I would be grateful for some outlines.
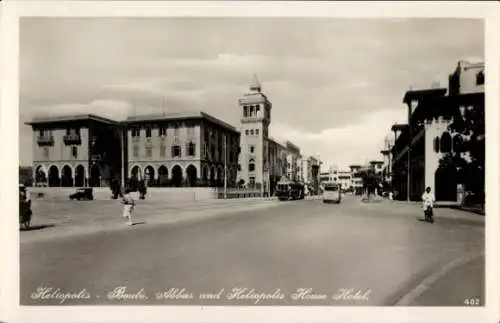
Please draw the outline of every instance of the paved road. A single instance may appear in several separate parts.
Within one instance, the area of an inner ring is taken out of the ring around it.
[[[436,209],[436,224],[421,222],[418,205],[393,202],[363,203],[350,197],[338,205],[325,205],[318,200],[286,202],[266,201],[239,202],[239,206],[226,204],[198,206],[198,221],[163,223],[156,208],[151,208],[153,222],[145,212],[140,217],[145,224],[125,228],[122,219],[116,219],[112,230],[99,230],[93,233],[83,231],[72,236],[30,238],[34,231],[21,233],[21,305],[59,305],[61,295],[53,292],[78,293],[79,299],[66,299],[63,304],[79,304],[250,305],[395,305],[406,299],[405,305],[462,305],[465,298],[476,298],[484,302],[484,257],[484,218],[447,209]],[[42,293],[35,293],[39,287],[53,288],[52,295],[46,290],[47,299],[41,300]],[[125,295],[115,291],[120,287],[126,287]],[[199,214],[213,214],[204,217]]]

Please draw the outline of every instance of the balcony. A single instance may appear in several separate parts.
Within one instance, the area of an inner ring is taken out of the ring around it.
[[[96,162],[102,161],[101,160],[101,155],[97,154],[93,154],[91,157],[91,161]]]
[[[68,135],[65,135],[63,138],[64,143],[67,145],[77,145],[81,144],[81,139],[80,135],[76,134],[72,134]]]
[[[49,135],[51,136],[38,136],[37,141],[38,145],[41,146],[51,146],[54,144],[54,140],[53,136]]]

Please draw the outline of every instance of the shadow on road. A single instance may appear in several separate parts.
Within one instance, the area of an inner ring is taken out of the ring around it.
[[[145,224],[147,223],[144,221],[141,222],[136,222],[132,223],[132,227],[133,226]]]
[[[21,231],[28,231],[41,230],[47,228],[55,227],[55,225],[53,224],[49,224],[45,225],[38,225],[32,226],[28,228],[21,228]]]

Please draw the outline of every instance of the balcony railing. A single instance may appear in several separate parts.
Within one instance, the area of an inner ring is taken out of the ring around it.
[[[81,143],[81,139],[80,135],[75,134],[71,134],[69,135],[65,135],[63,138],[64,143],[68,145],[76,144],[80,144]]]
[[[40,136],[37,138],[37,142],[39,146],[50,146],[54,144],[54,140],[53,136],[49,135],[51,136]]]

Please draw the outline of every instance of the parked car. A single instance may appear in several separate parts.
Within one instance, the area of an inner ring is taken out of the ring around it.
[[[78,188],[77,191],[69,196],[70,200],[75,200],[73,199],[82,200],[93,200],[93,189],[91,188]]]

